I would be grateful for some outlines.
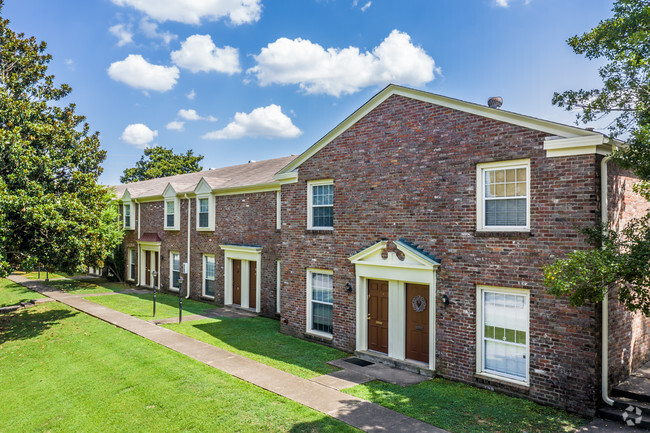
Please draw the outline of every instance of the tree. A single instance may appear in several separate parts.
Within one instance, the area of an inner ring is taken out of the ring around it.
[[[641,181],[633,188],[646,199],[650,201],[650,0],[617,0],[614,4],[612,18],[602,21],[592,30],[582,35],[569,38],[568,43],[577,54],[583,54],[589,59],[604,58],[609,62],[598,70],[604,84],[601,89],[567,91],[553,95],[553,103],[570,110],[579,109],[578,120],[585,123],[607,116],[616,116],[610,125],[611,137],[625,136],[628,143],[614,151],[612,157],[615,162],[636,174]],[[650,316],[650,214],[630,222],[619,234],[606,227],[585,229],[597,248],[586,251],[577,251],[545,268],[544,277],[550,292],[557,296],[568,295],[571,305],[583,305],[586,301],[601,302],[610,286],[617,286],[619,299],[626,308]]]
[[[203,167],[199,165],[200,161],[205,157],[201,155],[194,156],[192,150],[188,150],[185,154],[174,154],[171,149],[167,149],[161,146],[146,148],[143,155],[134,168],[129,168],[125,169],[120,179],[122,183],[134,182],[180,174],[199,172]]]
[[[9,27],[9,21],[0,16],[0,277],[20,266],[27,267],[39,264],[47,268],[72,272],[86,266],[102,267],[105,256],[122,237],[111,200],[111,191],[97,184],[105,154],[100,148],[98,133],[90,134],[84,117],[76,114],[74,103],[61,107],[57,103],[72,91],[66,83],[55,87],[53,75],[47,75],[47,66],[52,56],[46,53],[46,43],[14,32]],[[0,0],[0,15],[4,3]]]

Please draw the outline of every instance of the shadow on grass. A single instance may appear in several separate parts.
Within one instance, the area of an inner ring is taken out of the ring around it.
[[[346,356],[347,354],[332,348],[314,343],[305,341],[279,332],[279,322],[271,319],[259,317],[249,318],[224,318],[213,321],[198,323],[189,322],[187,326],[192,327],[227,345],[244,353],[249,353],[272,359],[276,361],[292,365],[310,372],[312,377],[333,372],[337,369],[325,363],[328,361]],[[208,339],[202,339],[206,342],[213,343]]]
[[[122,283],[107,282],[105,279],[89,278],[85,278],[83,279],[66,279],[52,280],[45,284],[48,286],[63,291],[70,294],[97,293],[106,292],[104,293],[116,292],[128,289],[128,286]]]
[[[11,284],[10,286],[0,287],[4,293],[0,293],[0,307],[11,306],[21,304],[19,303],[29,301],[33,299],[42,298],[43,296],[32,290],[20,284]]]
[[[9,341],[13,341],[30,339],[36,337],[65,319],[75,316],[80,313],[74,311],[58,309],[49,309],[43,310],[36,308],[23,309],[11,314],[4,315],[0,315],[0,344]]]

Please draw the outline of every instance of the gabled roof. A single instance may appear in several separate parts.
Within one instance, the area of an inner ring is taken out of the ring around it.
[[[281,180],[286,174],[295,170],[303,163],[348,129],[391,96],[398,95],[409,98],[500,121],[547,133],[557,138],[593,137],[595,141],[606,144],[609,140],[602,134],[574,126],[566,125],[537,118],[460,100],[406,87],[390,84],[309,148],[277,173],[276,179]]]
[[[127,189],[132,199],[155,198],[161,198],[168,185],[178,194],[192,194],[202,178],[213,190],[227,190],[250,187],[258,185],[279,184],[274,178],[274,174],[293,160],[297,156],[293,155],[287,157],[277,158],[198,172],[118,185],[113,187],[119,200]]]

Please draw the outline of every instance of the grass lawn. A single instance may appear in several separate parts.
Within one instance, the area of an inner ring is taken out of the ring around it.
[[[50,280],[70,278],[72,276],[62,273],[49,272],[49,278]],[[25,273],[17,273],[22,276],[32,280],[39,279],[39,274],[37,270],[33,272]],[[40,279],[44,280],[48,274],[44,271],[40,271]]]
[[[48,282],[48,286],[58,289],[71,294],[86,294],[103,293],[120,291],[130,288],[126,283],[109,282],[104,279],[96,278],[89,278],[80,280],[76,279],[62,279]]]
[[[185,356],[58,303],[50,303],[0,316],[0,363],[4,372],[0,376],[1,402],[0,425],[3,432],[186,432],[351,432],[356,430],[336,420],[284,398],[249,384]]]
[[[454,433],[481,433],[485,432],[514,433],[522,433],[573,432],[588,421],[580,417],[560,410],[539,405],[528,400],[511,397],[463,384],[442,379],[433,379],[414,386],[402,387],[376,381],[342,390],[347,393],[373,402],[436,426]]]
[[[0,307],[15,305],[34,299],[42,298],[45,297],[19,284],[17,284],[7,279],[0,279]]]
[[[162,325],[170,329],[202,341],[303,378],[311,378],[332,372],[336,369],[326,364],[327,361],[349,356],[344,352],[279,333],[279,321],[261,317],[253,318],[224,318],[185,322],[180,325],[176,324]]]
[[[95,296],[83,298],[91,301],[144,320],[149,320],[153,319],[153,293],[145,294],[122,294],[102,296]],[[177,296],[166,294],[157,293],[156,300],[156,319],[172,318],[178,316],[178,312],[179,300]],[[217,305],[185,299],[183,299],[183,315],[186,316],[201,313],[218,307]]]

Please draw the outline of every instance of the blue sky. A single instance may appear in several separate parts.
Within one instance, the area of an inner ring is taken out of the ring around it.
[[[147,145],[161,145],[182,153],[188,149],[204,156],[203,169],[301,153],[390,82],[484,105],[490,96],[503,96],[503,109],[563,123],[573,123],[576,115],[551,105],[552,92],[568,89],[599,87],[598,63],[575,55],[565,43],[570,36],[583,33],[611,15],[612,0],[256,0],[6,0],[1,14],[11,21],[11,29],[46,41],[53,59],[49,67],[59,83],[71,84],[74,92],[64,101],[76,103],[78,113],[86,116],[92,130],[99,130],[102,146],[108,153],[101,182],[115,185],[124,169],[134,165]]]

